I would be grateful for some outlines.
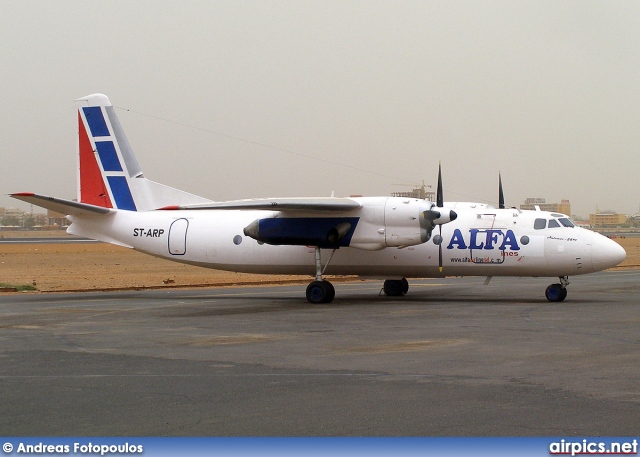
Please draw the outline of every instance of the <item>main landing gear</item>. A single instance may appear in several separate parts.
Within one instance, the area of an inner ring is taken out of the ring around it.
[[[324,270],[321,263],[321,252],[319,247],[315,247],[316,279],[307,286],[306,293],[306,297],[309,302],[315,304],[329,303],[335,298],[335,288],[330,282],[322,279],[322,277]],[[335,252],[335,248],[326,264],[328,265]]]
[[[545,293],[546,298],[551,302],[562,302],[567,296],[567,291],[566,287],[569,283],[567,275],[563,277],[559,277],[561,283],[552,284],[547,287]]]
[[[307,287],[306,292],[307,301],[313,304],[331,303],[335,297],[335,288],[330,282],[322,278],[324,272],[335,252],[335,248],[324,268],[322,267],[321,256],[321,251],[319,247],[315,247],[315,255],[316,277]],[[408,292],[409,286],[406,277],[399,280],[385,280],[383,287],[384,294],[388,296],[403,296]]]

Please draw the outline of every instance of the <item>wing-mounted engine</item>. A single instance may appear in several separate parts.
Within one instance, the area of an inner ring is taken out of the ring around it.
[[[245,235],[263,243],[274,245],[292,245],[315,246],[325,249],[333,249],[341,247],[351,247],[367,250],[379,250],[388,247],[403,247],[421,244],[429,240],[435,227],[455,219],[456,212],[443,208],[436,208],[432,202],[418,199],[395,197],[365,198],[361,200],[361,207],[350,212],[349,216],[319,216],[313,213],[306,216],[300,214],[290,215],[285,211],[274,213],[273,217],[257,219],[244,228]]]
[[[257,219],[244,228],[245,235],[264,243],[275,245],[301,245],[335,249],[349,246],[357,249],[370,250],[380,250],[390,246],[399,248],[417,245],[427,242],[431,237],[433,229],[458,218],[456,212],[443,207],[443,199],[441,171],[439,166],[437,197],[436,203],[415,198],[393,197],[381,197],[350,199],[336,199],[308,201],[234,202],[223,205],[227,208],[254,208],[258,205],[280,210],[272,217]],[[319,212],[334,213],[330,216],[318,216]],[[334,215],[337,213],[349,214],[344,216]],[[210,210],[213,205],[206,205]]]
[[[244,228],[244,234],[262,243],[273,245],[288,245],[315,246],[325,249],[334,249],[342,247],[351,247],[367,250],[379,250],[388,247],[402,247],[425,243],[431,236],[431,231],[436,224],[448,222],[449,214],[442,215],[432,209],[433,203],[424,200],[394,197],[370,197],[350,200],[312,201],[287,201],[275,200],[265,203],[256,201],[206,205],[210,209],[221,207],[244,208],[248,206],[253,209],[261,205],[265,208],[276,209],[271,216],[257,219]]]

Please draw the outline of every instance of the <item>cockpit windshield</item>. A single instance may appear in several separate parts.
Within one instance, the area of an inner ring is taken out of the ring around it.
[[[559,218],[558,220],[564,227],[568,227],[572,228],[576,226],[575,225],[569,218],[563,217],[564,218]]]
[[[557,216],[563,216],[556,219],[552,218],[547,220],[548,219],[539,218],[535,219],[534,224],[534,230],[541,230],[547,228],[558,228],[563,227],[572,228],[576,225],[567,217],[558,214]]]

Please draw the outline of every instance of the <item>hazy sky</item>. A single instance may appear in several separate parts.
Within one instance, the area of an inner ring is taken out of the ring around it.
[[[216,200],[272,196],[384,195],[411,188],[400,183],[436,183],[438,161],[442,162],[446,200],[497,202],[498,171],[502,172],[507,205],[520,205],[526,197],[543,197],[549,202],[570,199],[574,214],[586,216],[597,208],[637,214],[640,206],[640,4],[636,1],[332,1],[160,1],[0,1],[0,206],[29,208],[5,194],[27,190],[65,198],[76,198],[76,117],[74,99],[99,91],[110,97],[146,177]]]

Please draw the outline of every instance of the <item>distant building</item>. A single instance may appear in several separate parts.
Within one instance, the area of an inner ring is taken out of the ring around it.
[[[627,225],[628,221],[628,217],[623,214],[619,214],[612,212],[603,212],[605,213],[589,214],[589,222],[592,227],[616,227],[620,226]]]
[[[629,217],[627,223],[628,221],[628,224],[634,227],[640,227],[640,215],[636,214]]]
[[[48,225],[48,221],[46,215],[42,213],[37,213],[27,212],[14,208],[0,208],[0,228],[7,230],[19,228],[33,229]]]
[[[555,212],[571,216],[571,206],[569,200],[561,200],[561,203],[546,203],[546,200],[543,198],[527,198],[524,204],[520,205],[520,209],[525,210],[535,210],[537,205],[542,211]]]
[[[21,210],[14,208],[0,208],[0,226],[15,227],[21,227],[25,218],[25,213]]]
[[[51,210],[47,210],[47,225],[52,226],[66,226],[70,225],[67,220],[65,215]]]
[[[426,191],[426,186],[423,184],[422,186],[414,188],[412,191],[404,192],[392,192],[392,197],[401,197],[408,198],[425,199],[431,201],[435,201],[436,197],[435,192],[430,191]]]
[[[15,208],[3,208],[3,217],[7,217],[14,218],[21,220],[25,217],[25,212],[19,209]]]

